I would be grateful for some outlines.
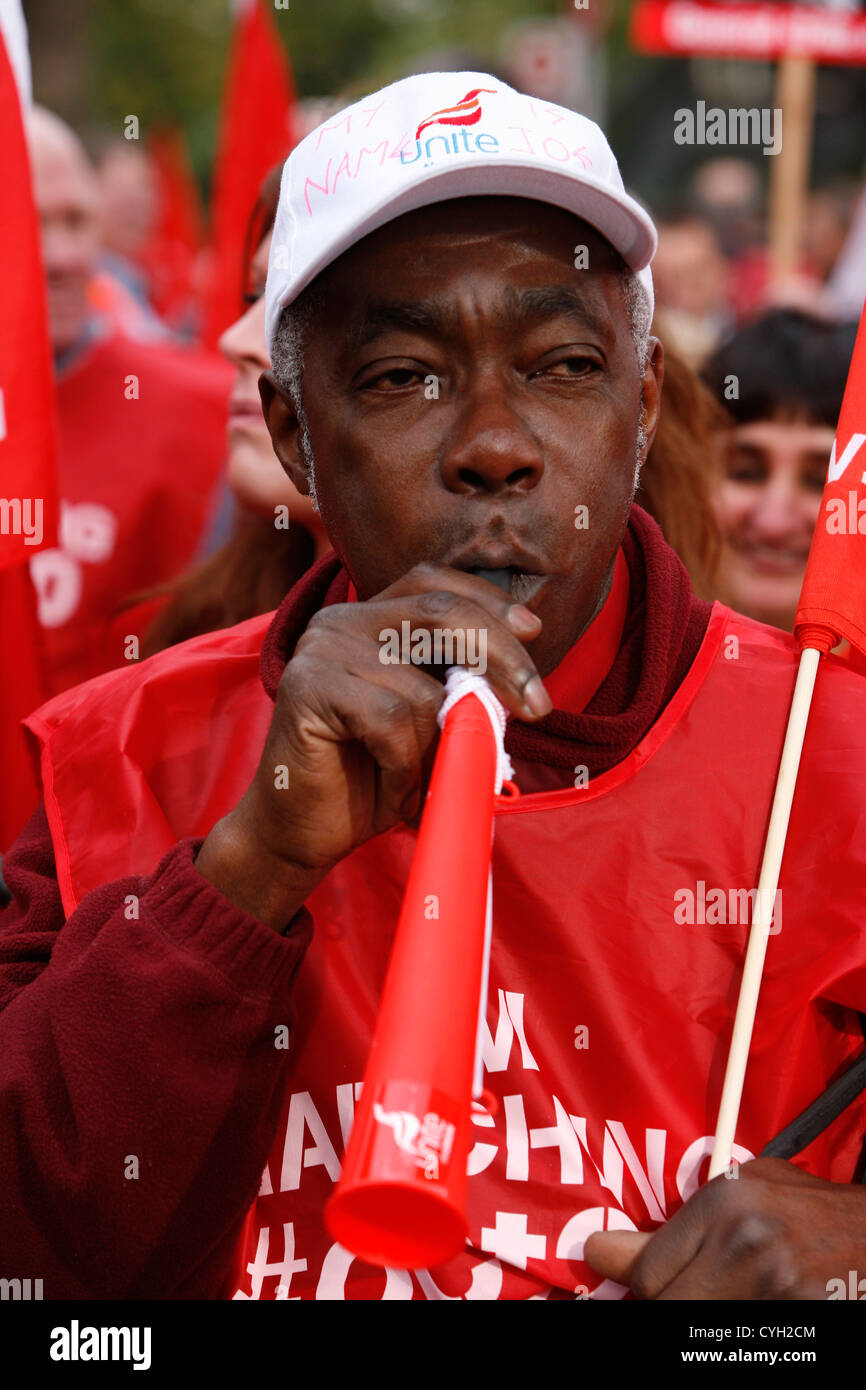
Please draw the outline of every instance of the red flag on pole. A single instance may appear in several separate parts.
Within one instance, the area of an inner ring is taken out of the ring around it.
[[[225,88],[212,191],[212,262],[204,328],[205,343],[213,348],[221,332],[238,316],[241,302],[244,240],[248,222],[263,179],[274,164],[286,158],[294,142],[295,90],[288,62],[270,11],[257,0],[248,0],[238,16],[232,41]]]
[[[33,200],[29,161],[18,89],[3,34],[0,28],[0,147],[3,151],[5,192],[3,217],[0,221],[0,267],[4,328],[0,341],[0,489],[9,506],[0,511],[0,570],[28,560],[41,543],[53,543],[57,517],[56,432],[52,366],[47,327],[47,309],[40,249],[38,220]]]
[[[795,633],[801,648],[812,647],[827,652],[843,638],[866,656],[866,309],[864,305],[852,357],[817,524],[813,536],[795,621]]]
[[[5,675],[0,687],[0,855],[9,848],[39,803],[41,796],[39,781],[24,740],[21,721],[48,698],[49,692],[45,683],[40,652],[35,593],[27,565],[20,564],[0,572],[0,632],[2,639]]]
[[[0,301],[3,305],[4,332],[0,336],[0,618],[5,676],[0,689],[0,851],[8,847],[38,802],[38,789],[19,722],[48,696],[42,681],[39,632],[28,562],[39,546],[56,543],[58,500],[56,456],[56,408],[38,227],[22,113],[22,102],[29,97],[29,65],[24,24],[19,5],[6,7],[0,23],[0,147],[3,151],[5,192],[3,217],[0,221]]]
[[[864,305],[849,371],[817,524],[814,532],[795,621],[795,634],[800,645],[798,671],[774,795],[723,1086],[709,1177],[717,1177],[729,1166],[732,1154],[770,928],[771,911],[778,887],[787,832],[820,657],[844,638],[860,653],[866,654],[866,448],[866,309]]]
[[[192,273],[194,259],[203,244],[202,211],[198,188],[190,166],[184,133],[180,129],[167,127],[153,132],[148,139],[148,149],[158,181],[159,207],[156,223],[150,236],[137,255],[148,276],[149,298],[158,315],[174,327],[190,309],[193,301]]]

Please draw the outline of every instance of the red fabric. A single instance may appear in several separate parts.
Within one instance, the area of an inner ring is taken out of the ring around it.
[[[864,306],[854,348],[818,519],[815,527],[795,621],[795,632],[801,647],[812,646],[827,652],[843,637],[866,655],[866,446],[866,310]]]
[[[3,329],[0,340],[0,491],[4,499],[39,499],[43,508],[44,541],[50,544],[57,525],[56,422],[44,276],[41,259],[38,218],[32,194],[30,168],[17,86],[0,30],[0,147],[3,151],[3,215],[0,219],[0,296],[3,306]],[[4,522],[0,528],[0,569],[30,559],[35,549],[20,529],[16,532]]]
[[[248,224],[262,182],[273,165],[286,159],[296,138],[293,129],[295,94],[288,61],[274,23],[272,11],[259,0],[248,1],[240,11],[235,28],[227,72],[213,180],[213,245],[203,341],[214,347],[220,334],[237,318],[241,304],[244,244]]]
[[[750,915],[731,895],[755,885],[797,659],[792,639],[717,606],[691,670],[667,706],[628,757],[578,790],[566,785],[499,806],[493,853],[493,944],[484,1041],[485,1085],[494,1102],[474,1109],[466,1252],[430,1270],[384,1272],[346,1256],[322,1225],[364,1071],[415,836],[401,826],[341,862],[308,900],[316,932],[296,984],[292,1074],[258,1198],[237,1298],[561,1298],[582,1290],[599,1299],[623,1297],[625,1290],[601,1279],[581,1261],[587,1233],[602,1227],[652,1230],[705,1180]],[[866,949],[862,929],[862,885],[866,868],[861,789],[866,769],[866,685],[831,658],[822,673],[783,869],[780,932],[771,938],[734,1153],[740,1162],[755,1154],[863,1050],[856,1010],[866,1004]],[[805,1170],[841,1183],[853,1180],[866,1121],[863,1097],[797,1160]]]
[[[860,652],[856,647],[852,647],[849,643],[843,643],[840,648],[835,654],[842,660],[847,662],[852,669],[866,675],[866,654]]]
[[[58,513],[56,411],[37,215],[34,202],[18,91],[0,28],[0,148],[3,152],[3,213],[0,219],[0,300],[3,306],[3,331],[0,335],[0,494],[9,511],[0,513],[0,636],[6,672],[0,688],[0,850],[8,846],[38,802],[38,785],[24,744],[20,721],[51,692],[45,683],[34,602],[26,564],[40,547],[55,542]]]
[[[304,914],[282,940],[223,901],[192,867],[197,837],[235,803],[256,765],[272,708],[255,675],[266,619],[197,639],[60,697],[28,721],[40,737],[54,861],[42,813],[7,859],[16,902],[0,923],[0,1172],[22,1175],[0,1189],[7,1256],[39,1258],[48,1298],[100,1294],[290,1298],[566,1297],[580,1286],[605,1299],[625,1292],[602,1282],[580,1261],[585,1235],[601,1225],[649,1229],[674,1212],[705,1174],[747,928],[705,904],[754,884],[796,667],[794,640],[717,605],[683,680],[628,756],[589,782],[499,805],[494,850],[494,928],[484,1065],[497,1113],[477,1111],[469,1202],[470,1249],[434,1271],[384,1273],[352,1260],[324,1232],[321,1210],[336,1178],[371,1034],[415,833],[401,826],[344,859],[308,900],[316,929],[289,1005],[286,949],[309,929]],[[754,1153],[813,1099],[863,1046],[854,1010],[866,1006],[866,953],[861,925],[866,691],[862,678],[831,657],[822,665],[783,867],[784,934],[771,937],[735,1154]],[[299,614],[345,598],[347,580],[331,555],[308,573],[272,624],[261,655],[269,689],[298,633]],[[799,1160],[808,1170],[841,1182],[852,1179],[866,1108],[861,1098]],[[124,1199],[115,1174],[117,1152],[149,1155],[154,1181]],[[646,556],[645,616],[663,605],[653,583],[663,567]],[[682,651],[669,630],[666,690]],[[238,1251],[239,1234],[266,1157],[255,1210]],[[289,1049],[281,1057],[273,1038],[280,1023],[289,1026]],[[691,918],[673,910],[684,891],[692,894]],[[824,806],[820,835],[815,835],[813,806]]]
[[[159,211],[155,226],[147,242],[138,252],[137,259],[147,273],[149,298],[158,315],[171,325],[178,322],[189,309],[193,297],[192,280],[193,260],[202,247],[202,211],[198,188],[190,166],[186,142],[182,129],[167,128],[152,133],[148,140],[148,151],[153,162],[159,186]]]
[[[41,800],[40,782],[25,742],[21,720],[45,701],[47,692],[39,647],[35,595],[26,565],[19,565],[0,571],[0,631],[3,651],[8,659],[10,676],[0,682],[0,830],[0,854],[9,847]]]
[[[586,708],[614,664],[621,642],[629,601],[629,579],[627,563],[621,548],[617,554],[611,588],[604,605],[593,621],[555,669],[545,678],[544,683],[555,708],[579,714]]]
[[[125,637],[144,635],[112,620],[112,615],[128,596],[181,573],[193,558],[210,513],[225,454],[225,432],[232,370],[222,359],[159,344],[150,344],[114,336],[93,346],[58,382],[62,519],[59,547],[42,552],[30,566],[39,597],[39,612],[50,691],[57,692],[127,661]]]

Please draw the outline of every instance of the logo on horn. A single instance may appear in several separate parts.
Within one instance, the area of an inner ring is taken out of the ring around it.
[[[477,124],[481,117],[482,111],[479,94],[496,94],[495,89],[478,89],[470,90],[455,106],[439,109],[419,124],[415,137],[416,141],[420,139],[421,132],[432,125],[439,124],[453,126]]]
[[[372,1108],[374,1119],[380,1124],[392,1130],[396,1146],[412,1157],[415,1166],[423,1170],[424,1179],[439,1180],[442,1175],[442,1167],[449,1164],[456,1130],[456,1126],[445,1119],[436,1111],[427,1111],[421,1120],[408,1110],[387,1110],[376,1100]]]
[[[395,1142],[397,1146],[414,1157],[419,1156],[416,1141],[421,1130],[421,1122],[416,1116],[407,1111],[387,1111],[377,1102],[373,1103],[373,1113],[376,1120],[381,1124],[393,1129]]]

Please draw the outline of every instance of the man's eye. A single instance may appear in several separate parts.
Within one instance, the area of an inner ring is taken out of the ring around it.
[[[594,359],[586,356],[576,355],[572,355],[549,364],[532,375],[544,374],[556,376],[565,379],[585,376],[600,368],[600,364]]]
[[[372,378],[364,383],[364,389],[397,389],[408,386],[421,377],[417,370],[406,368],[393,368]]]

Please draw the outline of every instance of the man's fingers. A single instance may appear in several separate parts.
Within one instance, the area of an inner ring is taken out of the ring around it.
[[[601,1231],[593,1234],[587,1239],[584,1250],[585,1260],[596,1272],[621,1284],[629,1284],[633,1268],[648,1242],[653,1239],[653,1234],[627,1231]]]
[[[614,1232],[598,1232],[586,1242],[585,1255],[592,1267],[621,1283],[629,1284],[639,1298],[654,1299],[686,1268],[699,1252],[703,1243],[711,1210],[716,1203],[707,1200],[706,1189],[694,1198],[654,1233]]]
[[[526,644],[540,635],[541,623],[531,612],[479,576],[424,564],[367,602],[355,605],[335,605],[317,612],[300,640],[294,660],[315,652],[317,661],[332,661],[335,642],[345,643],[354,631],[375,644],[371,652],[382,665],[405,670],[408,664],[429,670],[457,664],[484,676],[505,707],[524,721],[541,718],[553,708]]]
[[[537,671],[523,644],[533,640],[541,633],[541,619],[489,581],[474,574],[430,563],[422,563],[375,597],[375,604],[395,602],[403,608],[410,597],[415,613],[415,622],[431,631],[437,627],[466,632],[483,633],[485,669],[480,670],[505,705],[522,718],[536,718],[548,713],[551,706]],[[406,608],[406,617],[413,610]]]
[[[510,594],[478,575],[431,563],[421,563],[378,595],[376,599],[387,599],[437,590],[445,590],[463,597],[484,608],[501,622],[509,624],[509,612],[517,606],[525,611]],[[541,621],[533,614],[537,628],[541,629]]]
[[[721,1176],[702,1186],[667,1223],[650,1235],[617,1231],[595,1233],[585,1242],[585,1259],[595,1271],[629,1286],[639,1298],[656,1300],[806,1299],[822,1297],[826,1284],[823,1262],[818,1274],[809,1259],[798,1253],[797,1205],[810,1194],[817,1203],[837,1198],[832,1185],[781,1160],[757,1158],[739,1166],[737,1182]]]
[[[639,1298],[654,1299],[686,1268],[699,1252],[705,1240],[708,1224],[712,1218],[715,1204],[708,1196],[709,1189],[705,1188],[683,1207],[664,1225],[655,1232],[633,1268],[630,1283]]]
[[[530,719],[544,716],[552,707],[536,667],[523,641],[538,635],[533,627],[522,641],[514,628],[473,599],[441,589],[403,598],[372,601],[364,618],[366,622],[375,621],[374,635],[380,642],[381,660],[387,663],[397,658],[385,649],[383,633],[396,634],[400,647],[399,664],[422,660],[441,665],[457,664],[484,676],[503,704],[520,718]],[[418,642],[418,633],[431,635],[429,657],[421,657],[425,644]],[[476,580],[498,600],[501,596],[491,585]],[[405,635],[408,629],[413,651],[405,652]],[[512,605],[506,609],[506,616],[518,606]]]

